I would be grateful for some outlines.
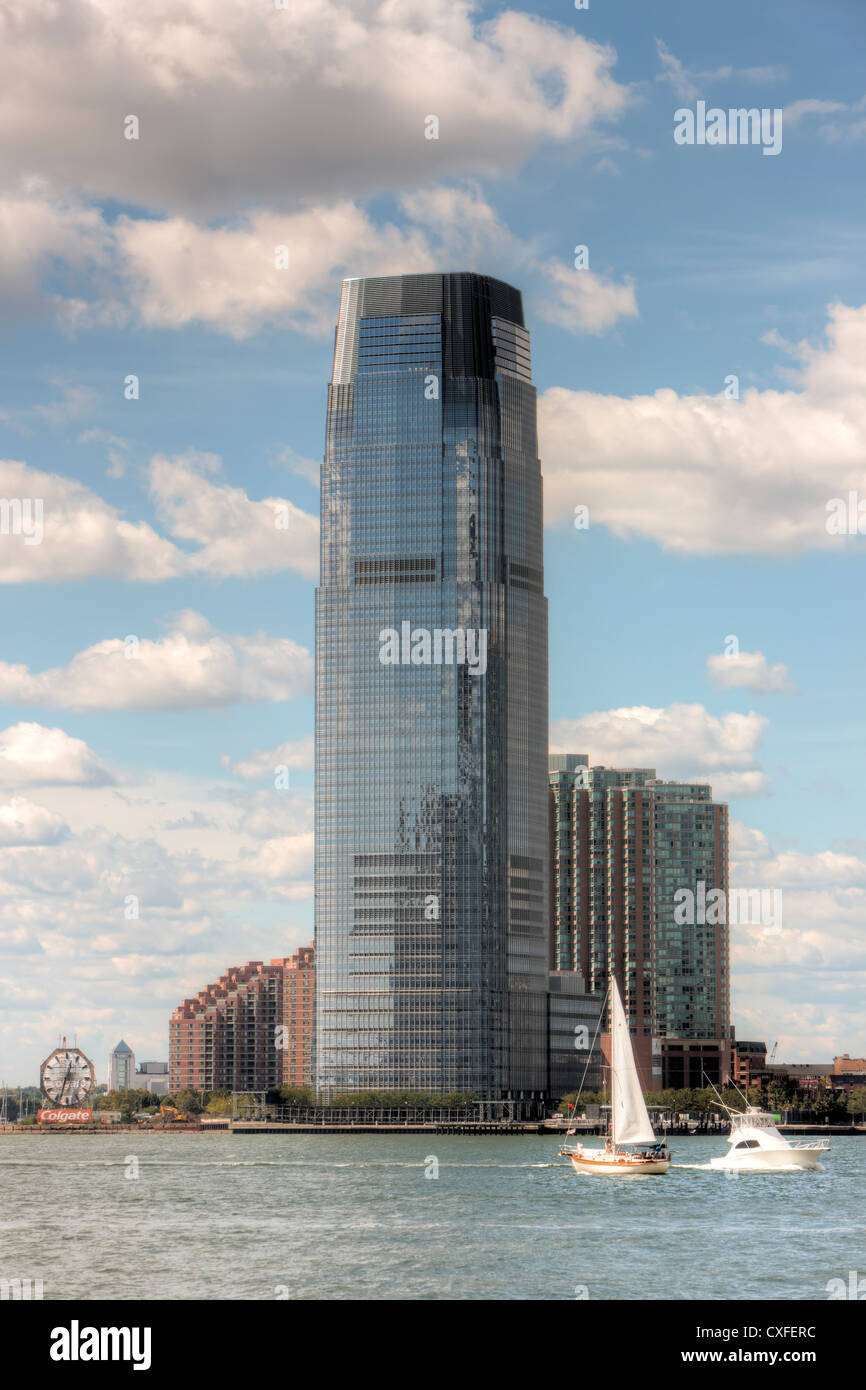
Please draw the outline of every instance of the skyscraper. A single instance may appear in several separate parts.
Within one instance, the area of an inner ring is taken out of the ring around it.
[[[660,781],[653,769],[590,768],[584,754],[550,756],[551,860],[551,968],[583,972],[592,992],[605,994],[610,974],[615,973],[623,998],[644,1088],[701,1086],[704,1075],[718,1084],[729,1072],[728,806],[713,801],[709,785]],[[725,907],[716,913],[705,908],[711,893],[723,892]]]
[[[108,1078],[108,1091],[122,1091],[130,1089],[134,1086],[135,1058],[132,1050],[122,1038],[109,1055]]]
[[[316,1082],[323,1092],[411,1087],[435,1092],[470,1089],[482,1096],[531,1096],[546,1090],[547,964],[547,615],[543,587],[542,494],[529,344],[519,291],[486,276],[461,272],[344,280],[336,334],[322,481],[322,567],[317,599],[316,676]]]

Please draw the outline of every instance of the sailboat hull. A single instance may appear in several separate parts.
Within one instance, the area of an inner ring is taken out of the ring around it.
[[[608,1154],[601,1150],[585,1150],[581,1152],[569,1154],[574,1170],[604,1176],[647,1176],[664,1174],[670,1166],[671,1158],[648,1158],[641,1155],[625,1153]]]

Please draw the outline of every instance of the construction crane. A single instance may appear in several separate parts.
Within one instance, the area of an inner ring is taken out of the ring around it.
[[[775,1060],[777,1050],[778,1046],[778,1041],[776,1041],[773,1046],[772,1051],[769,1057],[767,1065],[772,1065]]]

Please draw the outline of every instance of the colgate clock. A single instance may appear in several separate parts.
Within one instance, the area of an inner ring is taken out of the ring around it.
[[[80,1107],[93,1090],[95,1083],[95,1074],[93,1064],[79,1048],[66,1046],[65,1037],[61,1046],[55,1049],[42,1064],[40,1077],[42,1089],[47,1099],[55,1106]]]

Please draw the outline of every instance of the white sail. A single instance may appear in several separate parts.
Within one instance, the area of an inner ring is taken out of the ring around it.
[[[640,1086],[627,1022],[616,981],[611,979],[611,1049],[612,1137],[615,1145],[654,1142],[655,1138]]]

